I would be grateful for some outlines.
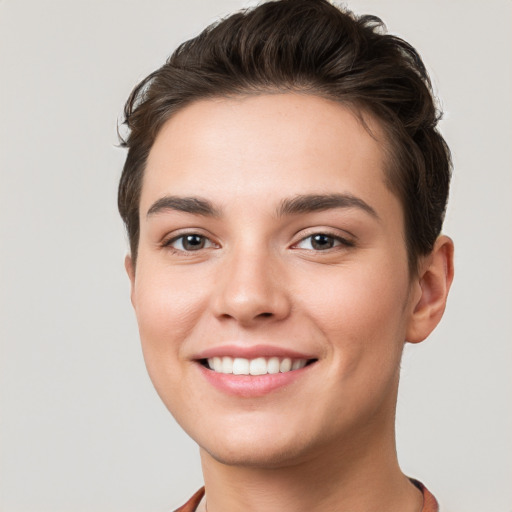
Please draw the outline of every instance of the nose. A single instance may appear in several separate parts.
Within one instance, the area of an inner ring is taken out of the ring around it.
[[[257,253],[253,251],[244,252],[240,251],[224,261],[219,273],[213,300],[214,314],[220,319],[232,319],[242,326],[249,327],[265,322],[282,320],[290,314],[291,308],[290,296],[287,292],[283,272],[282,264],[269,254],[264,252]]]

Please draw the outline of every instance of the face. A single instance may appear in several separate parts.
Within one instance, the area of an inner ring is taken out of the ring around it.
[[[140,202],[140,240],[136,272],[128,266],[132,281],[132,301],[137,315],[146,365],[153,383],[166,406],[203,451],[221,462],[269,467],[290,464],[336,447],[380,442],[392,431],[400,358],[414,302],[404,239],[403,211],[398,200],[385,185],[382,135],[373,119],[366,119],[376,137],[372,138],[350,110],[337,103],[313,96],[288,93],[205,100],[193,103],[176,114],[162,128],[149,155]]]

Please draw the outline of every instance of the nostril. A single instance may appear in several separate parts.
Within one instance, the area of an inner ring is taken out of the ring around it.
[[[273,314],[268,312],[263,312],[265,313],[262,313],[258,316],[265,317],[269,317],[273,316]]]

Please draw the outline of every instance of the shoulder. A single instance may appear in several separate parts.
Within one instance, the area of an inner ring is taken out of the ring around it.
[[[436,499],[428,489],[422,483],[417,480],[410,478],[411,482],[422,492],[423,496],[423,505],[422,512],[439,512],[439,505]]]
[[[175,512],[195,512],[196,509],[204,495],[205,491],[203,487],[196,492],[185,504],[174,511]]]

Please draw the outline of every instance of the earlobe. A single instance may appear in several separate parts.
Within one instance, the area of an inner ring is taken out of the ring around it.
[[[454,246],[452,241],[449,237],[442,235],[437,239],[432,252],[425,260],[417,278],[420,291],[413,307],[406,335],[406,342],[417,343],[423,341],[434,329],[442,318],[445,308],[450,287],[454,276],[453,259]]]
[[[134,294],[135,282],[135,270],[132,258],[130,254],[126,255],[124,265],[125,263],[125,269],[130,280],[131,291],[130,292],[130,297],[133,307],[135,308]]]

